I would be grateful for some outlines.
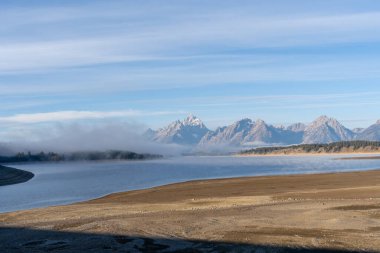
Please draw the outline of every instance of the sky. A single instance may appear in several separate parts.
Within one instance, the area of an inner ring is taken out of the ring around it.
[[[287,125],[297,122],[310,122],[321,114],[336,118],[348,127],[367,127],[380,119],[380,0],[281,0],[182,0],[107,1],[85,0],[46,1],[30,0],[1,0],[0,8],[0,139],[23,138],[37,128],[44,133],[55,130],[62,124],[91,124],[120,122],[133,125],[137,129],[158,128],[192,113],[202,119],[209,128],[230,124],[242,118],[263,119],[269,123]]]

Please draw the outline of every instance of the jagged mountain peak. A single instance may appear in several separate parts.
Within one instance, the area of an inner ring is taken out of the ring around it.
[[[265,121],[261,119],[256,119],[255,124],[258,125],[266,125]]]
[[[302,123],[296,123],[294,124],[293,124],[289,126],[286,128],[288,131],[297,132],[301,132],[305,131],[306,127],[306,125]]]
[[[168,127],[172,126],[179,125],[182,123],[180,120],[175,120],[177,121],[174,121],[168,125]]]
[[[319,117],[312,122],[312,126],[314,123],[314,125],[327,124],[334,124],[332,125],[340,124],[336,119],[329,117],[325,115],[323,115]]]
[[[354,137],[354,133],[350,130],[344,127],[340,122],[333,118],[328,117],[324,115],[314,120],[310,125],[306,127],[303,140],[303,143],[328,143],[336,141],[343,141],[350,140]]]
[[[242,119],[237,121],[233,124],[251,124],[252,122],[252,120],[248,118],[244,118]]]
[[[231,125],[216,130],[208,133],[202,139],[200,143],[201,146],[208,145],[218,145],[241,146],[255,146],[259,145],[263,143],[280,143],[289,144],[300,143],[302,135],[288,131],[283,128],[277,128],[267,124],[263,120],[259,119],[255,121],[251,121],[253,120],[246,118],[241,120],[237,121]]]
[[[379,120],[374,124],[372,125],[360,132],[356,138],[356,139],[360,140],[379,141],[380,139],[380,120]]]
[[[177,120],[169,124],[168,126],[161,129],[159,130],[170,129],[174,129],[172,128],[178,129],[184,126],[198,126],[203,128],[207,128],[206,127],[202,121],[197,117],[191,114],[190,115],[181,121],[182,120]]]
[[[331,118],[326,115],[322,115],[318,117],[315,121],[327,121],[331,119]]]
[[[249,127],[251,127],[253,123],[251,119],[247,118],[243,118],[245,119],[239,120],[235,122],[231,125],[226,128],[235,129],[241,129]]]
[[[209,130],[203,123],[200,119],[193,115],[190,115],[182,121],[178,120],[173,122],[166,127],[162,128],[155,132],[154,136],[151,139],[158,142],[165,143],[174,143],[184,145],[193,145],[197,144],[200,140]]]
[[[192,114],[191,114],[186,117],[188,118],[186,118],[181,122],[185,125],[199,126],[204,125],[202,121],[199,118]]]

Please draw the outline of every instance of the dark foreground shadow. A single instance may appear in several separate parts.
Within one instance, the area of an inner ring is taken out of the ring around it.
[[[5,253],[26,253],[31,252],[35,253],[46,252],[58,252],[63,253],[74,252],[83,253],[90,252],[94,253],[101,252],[187,252],[254,252],[258,253],[271,252],[275,253],[286,252],[318,252],[322,253],[335,252],[355,252],[353,251],[343,251],[324,249],[296,248],[246,244],[222,242],[198,241],[183,240],[175,238],[155,238],[119,235],[88,233],[64,232],[45,230],[37,230],[25,228],[20,228],[0,227],[0,252]]]

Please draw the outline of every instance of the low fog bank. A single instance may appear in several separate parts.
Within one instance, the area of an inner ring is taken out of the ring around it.
[[[89,152],[117,150],[122,151],[128,151],[143,154],[154,154],[166,156],[195,155],[227,155],[239,152],[243,149],[248,149],[259,145],[255,145],[244,147],[225,144],[214,144],[191,146],[185,146],[177,144],[165,144],[152,141],[146,134],[147,126],[136,122],[114,121],[99,121],[68,123],[58,123],[43,125],[28,125],[18,126],[11,129],[6,136],[8,141],[0,141],[0,156],[12,156],[19,152],[30,152],[35,154],[41,152],[53,152],[61,154],[66,154],[76,152]]]
[[[50,152],[65,153],[85,151],[96,151],[119,150],[141,153],[160,154],[158,155],[171,156],[180,155],[186,151],[186,147],[172,144],[160,144],[147,140],[143,135],[143,131],[148,128],[141,124],[136,123],[116,122],[101,123],[97,122],[96,124],[80,123],[62,124],[55,124],[48,127],[29,127],[25,132],[24,136],[19,135],[15,135],[10,142],[0,142],[0,155],[13,155],[18,152]]]
[[[207,155],[227,155],[239,153],[246,150],[249,150],[257,148],[268,147],[289,146],[291,146],[290,145],[282,143],[273,143],[267,144],[269,143],[262,142],[256,141],[258,142],[251,142],[241,146],[239,145],[234,145],[225,143],[213,144],[207,144],[199,145],[195,147],[193,147],[190,153],[194,154]]]
[[[192,155],[228,155],[240,152],[243,148],[239,146],[234,146],[226,144],[209,144],[207,145],[202,145],[193,147],[187,154]]]

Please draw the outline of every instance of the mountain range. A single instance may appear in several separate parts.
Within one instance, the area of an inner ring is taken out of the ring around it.
[[[194,115],[191,115],[182,121],[178,120],[156,131],[149,129],[145,132],[145,137],[155,142],[200,147],[216,146],[249,147],[272,145],[309,144],[318,143],[328,143],[340,141],[357,140],[380,141],[380,120],[366,129],[359,128],[351,130],[342,125],[338,120],[325,116],[320,116],[308,125],[301,123],[294,124],[287,127],[281,126],[273,126],[260,119],[254,121],[250,119],[246,118],[227,126],[219,127],[215,130],[208,129],[202,121]]]

